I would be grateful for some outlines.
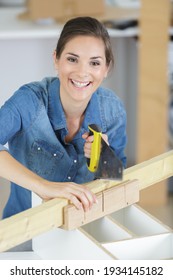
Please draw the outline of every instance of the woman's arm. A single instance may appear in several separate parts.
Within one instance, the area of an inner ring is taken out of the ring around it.
[[[93,203],[96,203],[96,196],[85,186],[84,186],[69,182],[51,182],[44,179],[33,172],[24,166],[12,157],[8,152],[3,150],[4,151],[0,151],[0,176],[16,184],[29,190],[34,192],[42,198],[42,199],[47,200],[58,197],[67,199],[76,206],[77,210],[82,208],[86,211],[92,208]]]

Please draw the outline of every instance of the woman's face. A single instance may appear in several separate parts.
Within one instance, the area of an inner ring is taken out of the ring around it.
[[[69,41],[66,45],[59,59],[56,59],[56,55],[54,55],[55,62],[55,66],[57,70],[60,81],[60,95],[67,100],[72,100],[77,102],[84,101],[88,102],[92,95],[94,91],[98,88],[105,77],[107,76],[108,68],[106,64],[105,49],[104,44],[102,40],[91,36],[77,36]]]

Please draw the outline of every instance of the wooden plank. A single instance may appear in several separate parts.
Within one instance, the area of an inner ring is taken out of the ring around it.
[[[150,186],[168,178],[172,176],[173,176],[173,150],[167,152],[150,159],[138,164],[128,168],[124,170],[124,174],[123,178],[122,183],[128,180],[132,180],[136,179],[139,180],[139,189],[142,190],[149,187]],[[118,181],[108,180],[102,180],[102,179],[98,181],[93,181],[87,184],[94,193],[97,193],[104,190],[119,184],[121,183]]]
[[[4,220],[0,221],[0,252],[7,250],[21,243],[31,239],[33,237],[51,229],[55,227],[59,227],[63,225],[63,210],[64,206],[68,204],[67,200],[63,199],[51,199],[53,200],[44,203],[38,206],[28,210]],[[91,189],[94,193],[98,193],[102,191],[110,188],[114,186],[123,184],[129,180],[137,179],[139,182],[139,189],[141,190],[145,188],[150,186],[155,183],[170,177],[173,176],[173,151],[170,151],[161,155],[144,162],[136,165],[125,170],[124,175],[123,181],[121,183],[116,181],[107,181],[101,180],[93,181],[87,184]]]
[[[9,218],[5,219],[0,222],[0,252],[5,251],[11,248],[28,240],[32,239],[32,237],[38,235],[51,229],[59,227],[63,224],[63,207],[67,204],[67,200],[63,199],[54,199],[35,207],[30,209],[13,216]]]

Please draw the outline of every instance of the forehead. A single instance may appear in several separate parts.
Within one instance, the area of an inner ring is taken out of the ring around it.
[[[105,56],[105,46],[103,40],[100,38],[99,38],[92,36],[84,36],[80,35],[70,39],[66,44],[64,48],[63,52],[78,52],[79,54],[82,53],[91,53],[94,55],[100,55]]]

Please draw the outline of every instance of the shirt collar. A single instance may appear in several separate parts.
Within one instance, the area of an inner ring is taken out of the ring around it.
[[[60,98],[60,84],[59,79],[54,79],[49,88],[49,101],[48,114],[49,118],[54,130],[56,130],[66,128],[66,119],[65,115]]]
[[[85,114],[85,116],[83,124],[84,128],[88,131],[88,125],[93,124],[95,124],[101,127],[102,127],[101,118],[100,109],[98,99],[97,92],[93,93],[92,97],[87,107]]]

